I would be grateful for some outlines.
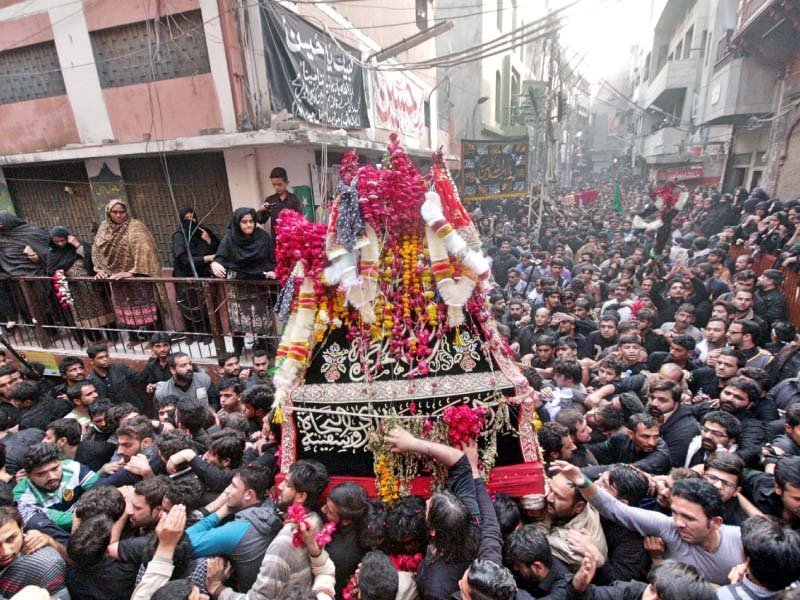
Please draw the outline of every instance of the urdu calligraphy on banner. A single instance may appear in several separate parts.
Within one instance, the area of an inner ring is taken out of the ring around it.
[[[285,110],[296,117],[312,123],[347,129],[361,129],[369,127],[369,121],[363,83],[363,69],[356,63],[357,51],[335,40],[297,15],[275,3],[265,3],[261,8],[265,49],[272,108],[276,111]]]
[[[466,140],[462,142],[462,197],[466,200],[484,200],[520,197],[526,195],[527,185],[528,139],[515,139],[500,141],[470,141]]]
[[[375,75],[375,116],[376,126],[392,131],[399,131],[405,135],[418,139],[422,139],[424,135],[424,91],[406,75],[400,72],[384,71],[377,71]]]

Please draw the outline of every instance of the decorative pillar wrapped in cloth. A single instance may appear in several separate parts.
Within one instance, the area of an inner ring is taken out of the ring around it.
[[[386,453],[382,434],[397,423],[418,435],[454,445],[467,438],[477,438],[490,489],[518,496],[543,493],[544,483],[535,443],[533,394],[490,315],[485,289],[490,267],[480,250],[480,240],[439,155],[427,180],[420,175],[393,135],[381,167],[360,164],[356,153],[347,153],[340,171],[340,181],[327,224],[312,224],[293,211],[284,211],[278,220],[277,273],[284,287],[276,309],[286,326],[280,343],[274,379],[276,389],[274,418],[282,423],[281,471],[285,473],[296,459],[313,458],[325,463],[334,481],[355,480],[387,501],[409,493],[426,495],[446,475],[424,457]]]

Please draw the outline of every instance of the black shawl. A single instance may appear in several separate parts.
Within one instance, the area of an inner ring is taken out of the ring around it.
[[[38,226],[27,223],[9,212],[2,212],[0,216],[0,269],[9,276],[41,275],[49,249],[49,236],[46,230]],[[22,253],[26,246],[31,247],[39,257],[39,263],[33,263]]]
[[[195,212],[193,208],[184,208],[180,213],[180,222],[181,228],[173,234],[173,254],[174,258],[173,273],[175,277],[194,277],[189,261],[193,261],[199,277],[211,277],[210,267],[204,260],[205,255],[215,255],[220,245],[220,241],[217,235],[208,228],[200,226],[194,221],[188,221],[184,218],[186,214]],[[202,237],[204,230],[211,237],[211,243],[207,243]],[[187,248],[187,238],[189,242]]]
[[[222,241],[217,251],[215,259],[227,269],[253,277],[263,277],[264,272],[275,270],[274,243],[270,235],[257,226],[252,235],[246,236],[242,233],[239,222],[248,214],[255,218],[255,210],[251,208],[239,208],[234,212]]]
[[[84,252],[84,257],[79,255],[75,247],[68,243],[62,247],[58,247],[52,242],[52,238],[57,237],[67,238],[69,234],[68,230],[63,227],[53,227],[49,233],[50,236],[49,249],[47,256],[46,269],[47,275],[52,275],[59,270],[67,271],[79,259],[83,258],[84,264],[89,274],[93,274],[93,270],[91,258],[91,245],[86,242],[80,242]]]

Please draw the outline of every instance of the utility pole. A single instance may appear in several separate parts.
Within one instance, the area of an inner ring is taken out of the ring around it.
[[[541,227],[545,202],[549,202],[550,198],[549,189],[550,183],[554,178],[554,164],[558,159],[554,152],[557,141],[554,129],[553,112],[558,100],[554,101],[554,96],[557,92],[555,84],[555,77],[557,64],[556,59],[556,53],[558,49],[558,39],[557,34],[553,33],[548,40],[549,50],[549,59],[548,78],[544,116],[544,146],[542,150],[543,165],[540,183],[540,197],[535,221],[531,234],[534,240],[538,244]]]

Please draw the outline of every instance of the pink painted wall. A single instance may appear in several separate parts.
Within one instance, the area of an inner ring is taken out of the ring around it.
[[[36,44],[53,39],[53,35],[48,13],[44,12],[8,21],[0,22],[0,49],[4,50]]]
[[[145,134],[150,133],[152,139],[170,139],[179,137],[200,135],[200,129],[217,129],[223,126],[212,75],[208,73],[196,76],[158,81],[151,84],[155,115],[151,114],[147,83],[102,90],[115,138],[120,142],[143,141]],[[151,133],[151,120],[154,124]]]
[[[4,104],[2,108],[3,117],[0,121],[0,154],[15,154],[21,152],[32,152],[36,150],[48,150],[61,147],[67,144],[75,144],[80,141],[69,101],[66,96],[54,96],[50,98],[43,98],[10,104]]]
[[[153,19],[160,8],[159,16],[184,12],[199,9],[199,0],[170,0],[166,2],[159,0],[83,0],[84,10],[89,31],[93,31],[143,21],[147,18]]]
[[[2,116],[0,120],[0,154],[10,154],[59,148],[70,143],[78,143],[80,140],[70,104],[66,95],[2,105],[0,109]]]

